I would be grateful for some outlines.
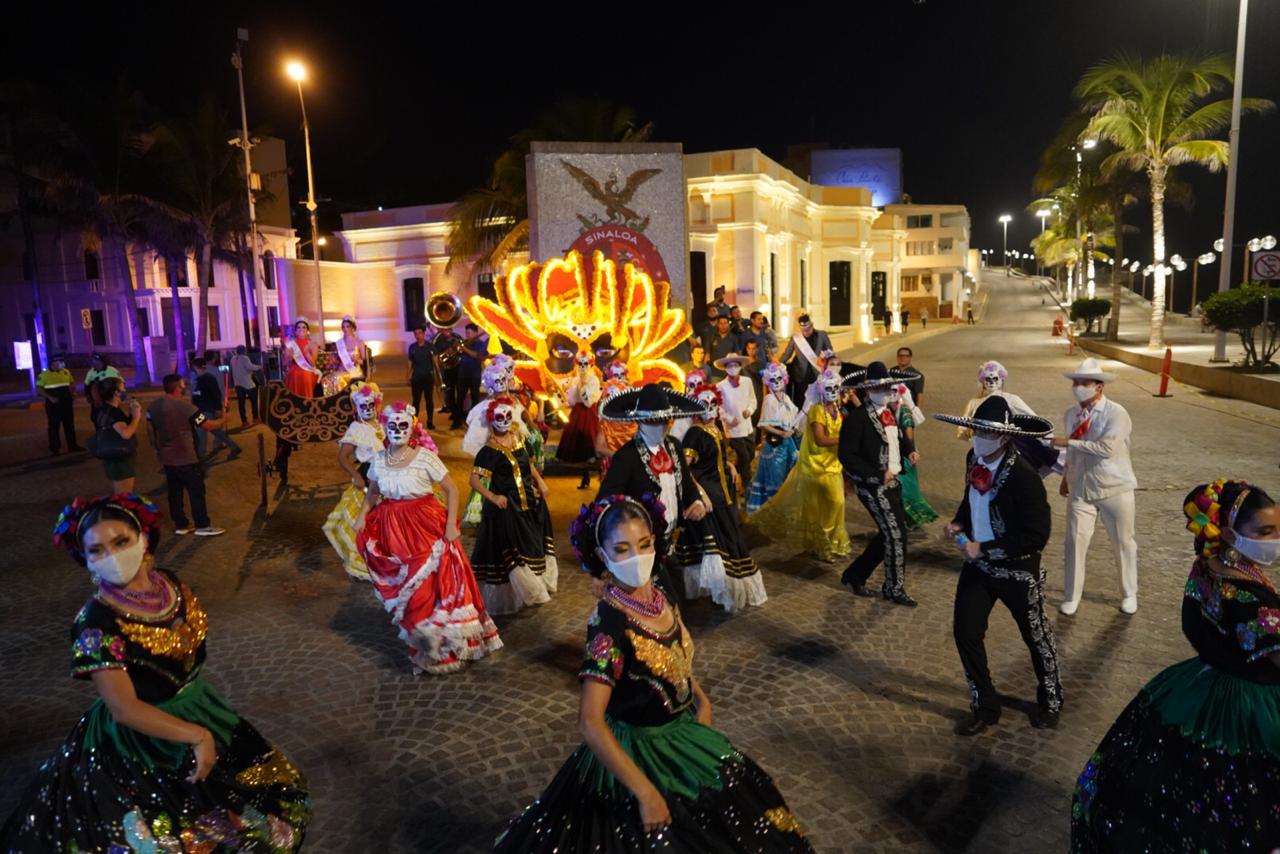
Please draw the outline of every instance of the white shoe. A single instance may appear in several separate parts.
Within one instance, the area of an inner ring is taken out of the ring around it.
[[[1072,616],[1076,614],[1080,603],[1079,600],[1064,600],[1059,607],[1060,613],[1066,616]]]
[[[1137,601],[1136,597],[1124,597],[1120,606],[1120,611],[1127,615],[1135,614],[1137,610]]]
[[[205,536],[203,537],[217,536],[225,533],[225,529],[213,527],[203,527],[195,530],[194,532],[196,536]]]

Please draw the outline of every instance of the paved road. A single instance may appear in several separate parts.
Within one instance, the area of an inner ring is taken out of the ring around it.
[[[1223,473],[1275,486],[1278,431],[1262,408],[1186,395],[1154,400],[1154,377],[1121,366],[1112,393],[1135,417],[1141,575],[1140,613],[1130,619],[1119,614],[1116,572],[1101,529],[1093,547],[1085,602],[1076,618],[1055,617],[1067,705],[1058,731],[1034,731],[1023,714],[1035,696],[1030,664],[1009,617],[997,610],[989,636],[992,670],[1010,705],[998,729],[970,741],[951,734],[966,712],[967,695],[949,631],[957,559],[941,539],[913,545],[907,588],[922,604],[914,611],[851,596],[838,586],[838,568],[810,563],[764,542],[759,551],[771,600],[761,609],[731,618],[700,602],[686,612],[697,643],[697,669],[713,701],[718,726],[774,775],[820,851],[1049,851],[1066,847],[1070,789],[1083,761],[1136,689],[1158,669],[1189,654],[1178,628],[1179,593],[1191,556],[1178,505],[1188,487]],[[443,678],[413,677],[387,619],[367,588],[348,581],[318,530],[341,485],[330,449],[312,447],[295,456],[297,488],[261,514],[249,458],[211,467],[213,519],[231,532],[215,540],[167,538],[160,556],[200,592],[211,616],[207,677],[309,774],[317,812],[309,849],[328,852],[484,851],[502,822],[538,792],[575,744],[576,672],[590,598],[585,580],[570,565],[565,529],[582,496],[571,477],[553,478],[555,524],[564,565],[561,592],[547,607],[499,621],[506,650],[463,673]],[[52,750],[92,699],[89,686],[67,679],[69,622],[88,592],[86,575],[49,546],[47,533],[64,498],[102,484],[99,468],[83,458],[33,459],[44,448],[41,413],[0,411],[0,507],[3,511],[5,596],[0,597],[0,768],[0,814],[8,814],[28,773]],[[926,411],[959,411],[975,389],[977,364],[994,356],[1011,368],[1010,388],[1055,421],[1072,401],[1060,373],[1076,362],[1048,332],[1053,313],[1026,282],[996,277],[983,324],[929,332],[915,344],[916,362],[927,374]],[[932,422],[919,431],[926,496],[945,515],[954,510],[961,486],[964,446],[946,426]],[[1053,607],[1060,601],[1062,502],[1054,496],[1055,535],[1046,554]],[[861,507],[850,507],[847,518],[857,544],[871,528]],[[457,482],[466,477],[455,434],[444,446]],[[160,476],[147,471],[140,484],[159,499]]]

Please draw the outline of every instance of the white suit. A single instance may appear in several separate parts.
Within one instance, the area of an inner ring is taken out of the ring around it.
[[[1099,514],[1117,551],[1122,597],[1136,604],[1137,588],[1137,546],[1134,532],[1136,479],[1130,457],[1130,438],[1132,423],[1126,409],[1103,396],[1087,410],[1081,406],[1073,406],[1064,416],[1067,436],[1072,437],[1085,419],[1089,422],[1079,438],[1069,438],[1064,475],[1070,493],[1066,516],[1064,596],[1067,602],[1078,603],[1084,586],[1086,555]]]

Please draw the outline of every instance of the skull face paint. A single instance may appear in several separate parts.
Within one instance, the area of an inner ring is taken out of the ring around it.
[[[1007,377],[1007,371],[999,362],[989,361],[981,366],[978,376],[979,381],[983,388],[984,394],[988,395],[1002,390],[1004,382]]]
[[[705,389],[697,395],[696,399],[706,407],[706,412],[698,417],[700,420],[708,423],[718,419],[720,412],[720,408],[717,393],[713,390],[709,390]]]
[[[702,371],[690,371],[685,378],[685,390],[686,394],[693,395],[698,387],[704,384],[706,380]]]
[[[408,407],[403,410],[396,410],[389,407],[383,410],[383,425],[388,444],[393,447],[402,447],[408,444],[412,436],[415,419],[411,411],[412,407]]]
[[[772,364],[763,371],[762,378],[764,384],[770,391],[779,392],[784,391],[788,380],[786,370],[779,365]]]
[[[587,370],[591,364],[591,357],[589,353],[581,352],[576,356],[575,361],[577,368],[580,372]]]
[[[822,400],[826,403],[838,403],[840,392],[841,380],[840,375],[831,370],[826,370],[818,379],[819,388]]]
[[[491,422],[491,426],[494,432],[502,435],[507,433],[511,429],[514,419],[514,410],[512,406],[504,403],[495,407],[492,413]]]
[[[610,378],[618,380],[625,380],[627,376],[627,368],[625,364],[615,361],[608,367],[608,374]]]

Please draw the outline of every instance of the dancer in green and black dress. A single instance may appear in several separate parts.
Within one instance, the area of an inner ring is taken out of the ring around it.
[[[711,726],[711,704],[692,671],[693,644],[677,610],[650,581],[659,543],[650,520],[664,518],[664,509],[648,494],[641,501],[611,494],[584,508],[571,528],[571,540],[585,569],[609,583],[588,620],[586,655],[579,677],[582,684],[579,717],[586,742],[572,754],[544,792],[497,839],[498,852],[638,852],[658,849],[675,852],[811,852],[797,821],[767,774]]]
[[[526,605],[545,604],[557,588],[558,572],[551,521],[547,503],[548,488],[531,460],[527,447],[518,428],[516,405],[509,397],[499,396],[489,401],[485,415],[489,439],[476,455],[470,481],[471,486],[484,500],[471,562],[487,611],[492,614],[513,614]]]
[[[1071,822],[1073,852],[1183,851],[1212,852],[1273,851],[1280,845],[1280,597],[1272,573],[1280,563],[1280,509],[1265,492],[1242,481],[1219,481],[1197,487],[1183,501],[1189,529],[1196,533],[1196,558],[1187,581],[1182,606],[1182,629],[1198,655],[1164,670],[1144,686],[1113,725],[1081,773],[1073,796]]]
[[[92,572],[98,589],[77,616],[71,632],[73,677],[91,679],[100,696],[51,758],[43,764],[0,834],[0,851],[115,852],[140,851],[283,852],[300,849],[311,814],[306,785],[298,769],[234,711],[199,674],[205,660],[206,613],[190,589],[173,574],[154,567],[152,556],[159,537],[159,512],[149,501],[131,493],[77,501],[63,510],[53,538]]]

